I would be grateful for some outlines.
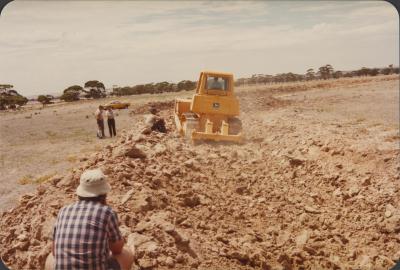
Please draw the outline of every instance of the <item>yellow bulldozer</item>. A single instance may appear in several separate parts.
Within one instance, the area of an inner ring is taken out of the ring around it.
[[[207,71],[201,72],[194,96],[190,99],[176,99],[174,111],[177,129],[182,135],[193,141],[205,140],[222,141],[236,142],[240,143],[243,139],[242,134],[242,123],[238,117],[240,113],[239,102],[234,93],[234,81],[232,73],[227,73]]]

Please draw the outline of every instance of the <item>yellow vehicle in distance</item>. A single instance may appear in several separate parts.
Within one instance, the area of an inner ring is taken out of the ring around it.
[[[112,101],[102,106],[106,107],[104,108],[109,108],[109,107],[113,109],[125,109],[129,107],[130,105],[130,103],[126,102],[114,101]]]
[[[241,142],[243,138],[242,133],[242,123],[238,117],[240,113],[239,102],[234,93],[234,81],[232,73],[228,73],[209,71],[202,71],[200,76],[194,96],[190,99],[177,99],[175,103],[174,114],[176,126],[180,133],[192,141],[201,140],[225,141],[236,142]]]

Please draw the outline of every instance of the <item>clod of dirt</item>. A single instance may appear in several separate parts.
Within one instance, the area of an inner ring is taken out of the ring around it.
[[[124,156],[132,158],[136,158],[143,159],[147,157],[146,153],[135,145],[131,146],[123,146],[125,145],[113,149],[113,156],[114,158]]]
[[[304,209],[307,213],[318,214],[322,213],[321,212],[321,211],[311,206],[305,206]]]
[[[146,270],[154,268],[157,264],[157,261],[153,259],[147,258],[142,258],[138,260],[138,265],[142,268],[140,269]]]

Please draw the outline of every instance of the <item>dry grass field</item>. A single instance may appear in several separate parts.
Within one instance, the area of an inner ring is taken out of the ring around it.
[[[93,115],[98,106],[115,99],[130,102],[132,109],[147,102],[168,99],[172,99],[176,96],[182,97],[190,96],[193,92],[182,92],[177,94],[145,95],[117,98],[110,98],[98,100],[88,100],[71,103],[66,103],[51,105],[44,108],[40,105],[35,106],[26,110],[15,112],[0,112],[0,172],[2,176],[0,182],[2,186],[0,190],[0,211],[6,209],[15,204],[19,195],[36,188],[32,184],[39,183],[55,175],[62,175],[72,168],[81,159],[89,156],[116,139],[107,137],[104,141],[96,138],[97,125]],[[117,136],[119,131],[130,128],[135,119],[129,115],[130,109],[116,110],[116,118]],[[108,130],[106,125],[105,132],[108,137]]]

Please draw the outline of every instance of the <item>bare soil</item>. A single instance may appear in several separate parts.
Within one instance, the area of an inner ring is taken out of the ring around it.
[[[101,141],[98,151],[90,155],[83,155],[68,173],[54,176],[37,187],[34,192],[22,196],[15,207],[2,213],[0,224],[1,256],[14,269],[40,269],[51,247],[51,227],[60,208],[76,199],[74,193],[83,169],[101,167],[108,176],[112,187],[108,202],[118,213],[122,231],[128,242],[137,248],[135,269],[389,269],[400,257],[400,197],[399,160],[400,156],[399,115],[399,78],[395,76],[382,76],[374,78],[347,79],[295,84],[250,87],[238,90],[246,139],[243,145],[206,142],[194,145],[179,137],[174,128],[172,108],[159,103],[159,116],[166,120],[168,133],[149,132],[143,117],[148,99],[133,110],[132,116],[121,114],[118,122],[129,121],[129,126],[117,139]],[[169,101],[171,97],[162,97],[158,100]],[[21,152],[15,151],[17,160]],[[48,168],[53,166],[43,161]],[[66,149],[58,148],[64,154]]]

